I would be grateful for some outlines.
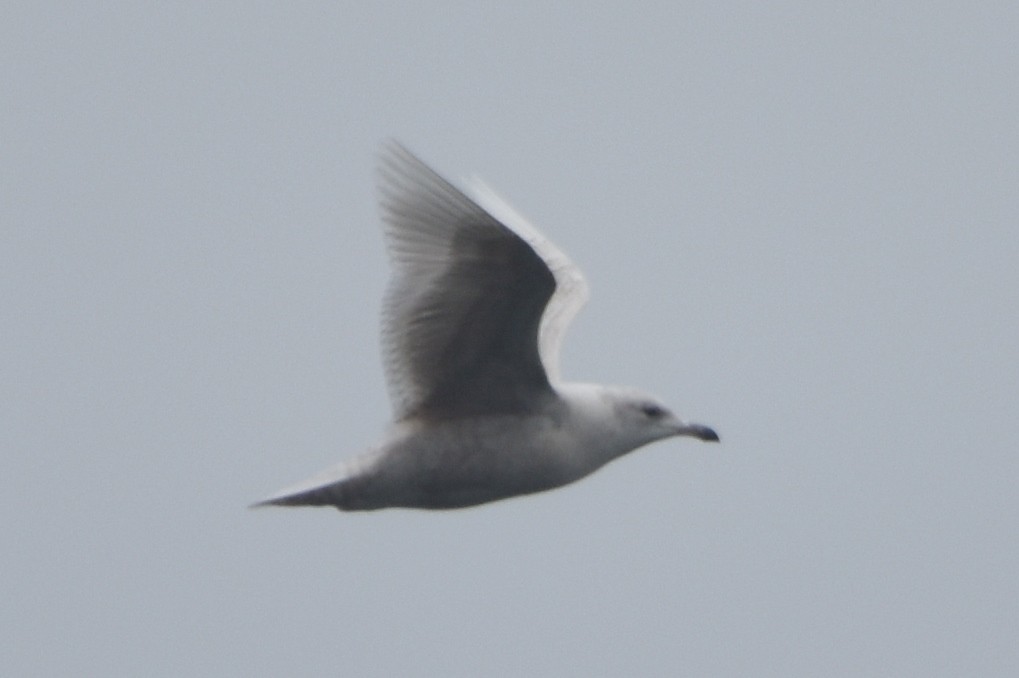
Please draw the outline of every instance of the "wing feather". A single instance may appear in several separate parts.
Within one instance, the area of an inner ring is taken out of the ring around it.
[[[556,356],[564,328],[587,296],[582,276],[563,254],[493,194],[478,192],[485,208],[453,186],[400,145],[391,142],[382,152],[379,171],[382,216],[394,275],[386,295],[383,314],[383,344],[386,375],[397,420],[412,417],[451,417],[527,411],[540,405],[543,397],[554,394],[547,375],[557,373]]]

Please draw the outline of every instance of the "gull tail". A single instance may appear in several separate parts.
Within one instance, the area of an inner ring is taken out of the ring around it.
[[[294,491],[284,490],[249,505],[249,508],[259,508],[269,506],[323,506],[334,505],[338,508],[344,509],[343,493],[341,487],[342,483],[334,484],[301,491]]]
[[[249,506],[249,508],[258,508],[268,506],[334,506],[341,510],[355,510],[362,507],[357,506],[358,492],[351,492],[356,477],[351,474],[351,469],[348,464],[341,464],[304,481],[283,489]]]

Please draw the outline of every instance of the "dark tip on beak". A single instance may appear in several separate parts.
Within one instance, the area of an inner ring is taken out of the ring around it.
[[[719,442],[720,439],[717,433],[711,428],[706,426],[698,425],[696,428],[696,437],[703,441],[714,442]]]

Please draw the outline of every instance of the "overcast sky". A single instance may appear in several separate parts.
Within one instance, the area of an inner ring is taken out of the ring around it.
[[[0,674],[7,676],[438,676],[1019,676],[1019,432],[1019,55],[1019,4],[1002,2],[772,3],[456,3],[126,3],[7,3],[0,12],[0,450]],[[388,272],[376,208],[375,153],[386,137],[398,138],[449,178],[478,174],[548,234],[587,274],[593,294],[562,346],[566,378],[639,386],[722,434],[721,446],[678,438],[645,448],[562,490],[454,512],[245,509],[248,503],[364,449],[379,437],[390,418],[377,345],[378,313]]]

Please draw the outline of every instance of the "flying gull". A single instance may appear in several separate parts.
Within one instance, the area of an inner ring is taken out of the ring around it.
[[[469,196],[453,186],[401,145],[391,141],[382,151],[379,166],[381,205],[389,256],[395,271],[384,302],[382,335],[385,371],[395,419],[382,441],[367,452],[258,502],[257,506],[331,505],[343,510],[370,510],[391,507],[430,509],[460,508],[556,488],[583,478],[611,461],[645,444],[673,436],[690,436],[707,442],[720,440],[712,428],[680,420],[658,400],[635,389],[560,381],[558,369],[558,352],[566,327],[588,297],[588,287],[580,271],[562,252],[481,182],[473,181]]]

